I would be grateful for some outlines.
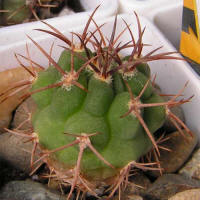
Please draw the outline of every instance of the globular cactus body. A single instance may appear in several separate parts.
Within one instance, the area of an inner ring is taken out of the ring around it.
[[[53,13],[50,12],[50,9],[59,9],[60,5],[62,8],[62,4],[64,4],[64,0],[6,0],[0,2],[0,15],[1,13],[0,24],[4,26],[5,26],[27,22],[36,20],[40,20],[53,17]],[[46,12],[43,11],[46,10]],[[44,13],[44,14],[41,13],[45,12]]]
[[[122,168],[132,161],[137,161],[143,155],[149,151],[152,146],[152,144],[149,138],[137,117],[132,113],[125,117],[121,117],[129,111],[130,95],[124,82],[121,72],[116,72],[113,76],[108,78],[113,79],[107,82],[94,73],[91,74],[86,71],[82,71],[77,81],[89,92],[87,92],[73,85],[67,86],[62,86],[54,88],[32,95],[38,106],[38,109],[33,121],[35,131],[38,135],[40,145],[45,149],[52,150],[73,142],[76,138],[71,135],[91,134],[98,133],[98,134],[90,137],[91,142],[95,149],[101,154],[103,158],[111,164],[115,169],[109,167],[90,150],[85,150],[81,162],[81,171],[82,175],[90,179],[97,179],[103,180],[116,174],[118,170]],[[153,107],[149,108],[144,108],[140,110],[140,114],[152,134],[163,125],[165,117],[165,110],[161,107]],[[57,152],[51,155],[53,162],[58,162],[63,168],[68,169],[75,168],[79,153],[79,149],[76,145]],[[126,79],[132,91],[133,95],[137,97],[143,89],[149,78],[145,73],[140,72],[140,65],[129,78],[128,74]],[[40,73],[36,82],[33,86],[33,90],[52,84],[57,83],[62,80],[62,77],[55,68],[51,67],[45,71]],[[149,83],[139,101],[146,103],[153,103],[162,102],[162,98],[155,93],[150,82]],[[70,51],[64,51],[59,59],[58,64],[63,70],[70,73],[71,69],[71,63],[67,62],[71,59]],[[74,57],[74,67],[76,71],[81,67],[83,63],[81,59]]]
[[[30,18],[31,14],[31,12],[28,6],[24,6],[26,5],[26,0],[5,0],[7,1],[3,1],[3,8],[4,10],[8,10],[10,12],[5,12],[2,19],[5,21],[1,23],[7,24],[12,23],[16,24],[21,23],[26,20]],[[12,18],[11,16],[12,13],[15,15]],[[16,11],[16,14],[14,14],[15,13]]]

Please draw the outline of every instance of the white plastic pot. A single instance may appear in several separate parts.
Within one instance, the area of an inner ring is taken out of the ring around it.
[[[163,32],[166,37],[176,48],[177,49],[179,49],[181,32],[182,24],[182,16],[183,6],[183,2],[182,0],[180,1],[178,0],[177,2],[155,10],[151,13],[151,17],[154,24]]]
[[[80,2],[83,7],[85,11],[83,12],[73,14],[59,17],[49,18],[51,19],[43,20],[57,28],[62,31],[63,29],[65,30],[69,28],[82,25],[88,18],[96,7],[100,5],[100,6],[96,13],[95,14],[94,19],[103,19],[112,16],[116,14],[118,10],[118,0],[80,0]],[[46,26],[43,26],[41,22],[30,22],[28,23],[20,24],[7,27],[0,28],[0,47],[4,45],[7,45],[18,42],[21,42],[24,38],[25,33],[27,34],[32,33],[32,30],[36,28],[43,28]],[[36,32],[35,37],[37,34]]]
[[[179,90],[183,88],[184,84],[188,81],[190,81],[184,92],[184,97],[187,98],[193,95],[195,96],[190,103],[187,103],[182,106],[185,114],[186,123],[189,127],[193,131],[200,137],[200,125],[199,120],[200,106],[199,102],[200,96],[200,81],[198,76],[191,69],[186,62],[179,60],[160,60],[158,61],[154,61],[149,63],[152,71],[152,75],[157,75],[156,82],[161,88],[163,93],[172,94],[176,94]],[[9,45],[5,48],[0,50],[1,71],[10,68],[18,66],[18,64],[13,55],[14,52],[19,53],[26,55],[25,50],[25,42],[28,43],[31,56],[32,60],[37,62],[46,67],[48,66],[48,61],[38,49],[32,44],[28,38],[26,41],[20,43]],[[166,40],[162,33],[158,30],[156,26],[146,19],[147,18],[140,17],[142,27],[147,26],[144,35],[143,42],[147,44],[151,44],[153,46],[145,46],[144,48],[143,55],[152,50],[158,47],[163,46],[163,48],[158,52],[168,52],[175,51],[174,47]],[[53,51],[53,56],[57,61],[62,49],[56,45],[63,45],[63,43],[57,39],[56,40],[51,36],[45,35],[47,34],[43,35],[34,39],[48,52],[53,41],[55,41],[55,47]],[[122,17],[128,24],[132,24],[131,29],[133,32],[135,37],[137,38],[137,25],[135,17],[132,13],[118,16],[117,30],[116,34],[122,31],[125,26]],[[106,22],[106,25],[102,29],[105,36],[109,38],[111,33],[114,20],[114,18],[112,17],[97,23],[100,24]],[[127,30],[122,36],[119,41],[124,43],[130,40],[130,36]],[[66,36],[71,37],[70,32],[67,28],[63,28],[62,31]],[[82,33],[84,27],[78,27],[72,30]],[[131,49],[127,49],[121,53],[126,54],[130,53]],[[89,29],[94,31],[95,27],[92,24]]]
[[[153,21],[153,22],[164,34],[169,41],[178,49],[179,49],[180,36],[182,23],[182,18],[183,0],[119,0],[119,9],[121,13],[133,13],[133,11],[135,11]]]
[[[158,8],[164,8],[164,7],[169,5],[176,4],[178,2],[182,2],[183,0],[148,0],[119,0],[119,11],[122,13],[132,13],[134,11],[138,12],[139,14],[147,17],[152,11]]]

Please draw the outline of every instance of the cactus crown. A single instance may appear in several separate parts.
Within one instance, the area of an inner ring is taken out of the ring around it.
[[[179,105],[187,102],[192,98],[177,100],[177,98],[181,96],[184,88],[180,90],[178,94],[173,96],[171,100],[165,102],[162,98],[154,89],[154,81],[151,81],[150,70],[147,62],[162,59],[182,59],[172,55],[174,52],[155,54],[161,47],[154,50],[145,55],[142,55],[142,49],[147,44],[143,44],[142,39],[145,29],[142,30],[139,19],[135,12],[138,26],[138,40],[136,41],[131,30],[129,25],[124,21],[125,25],[125,29],[116,36],[117,16],[115,18],[112,33],[109,39],[105,38],[101,30],[102,25],[100,26],[93,20],[93,16],[98,8],[98,6],[91,15],[82,34],[72,33],[72,38],[77,36],[81,42],[78,45],[71,41],[58,30],[45,22],[44,22],[51,30],[38,30],[52,35],[63,41],[68,46],[62,46],[64,50],[61,55],[58,62],[35,41],[30,37],[29,38],[48,59],[51,65],[48,69],[38,73],[29,70],[34,78],[25,85],[33,85],[30,93],[22,97],[32,96],[37,105],[37,110],[32,116],[33,131],[30,136],[34,142],[33,158],[35,149],[38,145],[42,152],[40,159],[34,162],[32,157],[31,164],[34,167],[38,162],[42,160],[48,165],[51,172],[50,178],[55,177],[64,185],[71,185],[71,189],[68,197],[69,199],[75,187],[83,192],[88,191],[97,197],[94,189],[102,185],[110,185],[110,198],[118,188],[126,183],[130,169],[133,167],[144,169],[151,169],[152,165],[160,163],[154,163],[144,164],[138,163],[139,159],[152,149],[157,157],[159,157],[159,145],[157,144],[155,132],[162,126],[168,116],[183,135],[181,128],[184,128],[188,134],[192,134],[185,124],[176,117],[170,110],[171,107]],[[130,32],[131,40],[124,44],[118,42],[120,37],[126,31]],[[18,57],[20,56],[30,61],[31,66],[35,65],[41,67],[40,65],[31,60],[28,52],[28,57],[17,54],[15,55],[21,66],[28,70],[21,62]],[[124,48],[132,48],[131,54],[127,56],[121,56],[120,53]],[[89,32],[88,27],[92,21],[96,28],[93,32]],[[99,33],[101,39],[97,39],[96,33]],[[92,46],[94,51],[89,48],[88,43]]]

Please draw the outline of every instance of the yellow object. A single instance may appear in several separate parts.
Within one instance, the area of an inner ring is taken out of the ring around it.
[[[194,6],[194,0],[184,0],[184,7],[186,7],[193,10]]]
[[[182,27],[181,38],[180,47],[180,51],[183,55],[200,64],[200,34],[199,23],[200,23],[198,15],[200,16],[200,0],[184,0],[183,14]]]

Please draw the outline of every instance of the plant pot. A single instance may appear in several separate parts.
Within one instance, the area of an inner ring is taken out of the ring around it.
[[[77,26],[81,26],[88,18],[91,14],[94,9],[99,5],[101,5],[100,6],[96,13],[94,17],[94,19],[103,19],[105,18],[116,14],[118,9],[118,1],[116,0],[107,1],[105,0],[80,0],[81,5],[83,6],[84,12],[77,13],[69,15],[58,17],[56,17],[44,20],[45,22],[49,23],[59,29],[59,30],[71,28]],[[0,28],[0,35],[1,41],[0,39],[1,48],[4,44],[5,46],[7,45],[19,42],[21,42],[26,38],[25,34],[33,33],[33,29],[38,28],[44,28],[43,24],[38,21],[34,21],[36,22],[31,22],[22,24],[14,25],[7,27]],[[35,37],[38,35],[37,33],[33,36]]]
[[[182,18],[183,0],[176,0],[172,1],[164,0],[120,0],[119,3],[119,9],[121,13],[130,13],[134,11],[146,17],[152,21],[164,34],[169,41],[178,49],[179,49],[180,36],[181,32]]]

